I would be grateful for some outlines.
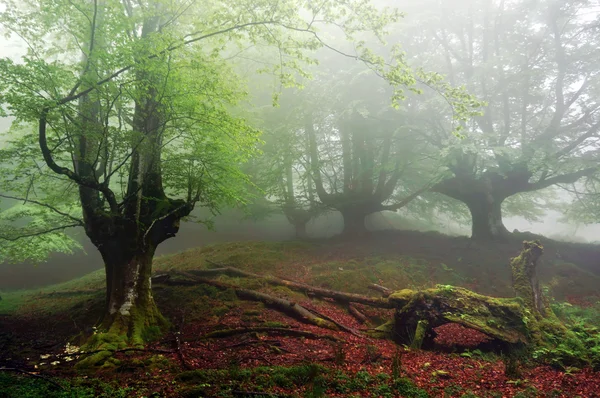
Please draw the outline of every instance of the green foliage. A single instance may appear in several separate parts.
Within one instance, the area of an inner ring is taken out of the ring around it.
[[[132,198],[131,189],[145,201],[154,205],[147,226],[161,217],[171,202],[164,200],[162,193],[184,201],[190,208],[197,204],[218,212],[222,206],[247,202],[256,191],[241,168],[258,153],[260,131],[250,125],[242,109],[247,89],[236,72],[237,60],[235,56],[249,47],[261,47],[268,59],[252,73],[274,75],[275,90],[300,86],[300,80],[310,76],[307,66],[316,64],[315,50],[334,46],[326,42],[320,30],[333,25],[341,29],[344,42],[356,43],[357,53],[347,55],[369,66],[392,86],[397,100],[405,88],[412,90],[419,79],[442,92],[453,106],[460,121],[479,105],[467,94],[444,83],[438,75],[410,69],[398,51],[391,62],[385,62],[357,38],[369,32],[381,40],[388,26],[401,18],[397,9],[382,9],[364,0],[325,1],[318,5],[290,0],[223,0],[206,4],[158,0],[131,3],[109,0],[92,4],[85,0],[6,1],[0,20],[3,33],[20,37],[28,46],[26,54],[19,60],[0,58],[0,80],[7,83],[0,87],[0,114],[15,117],[12,137],[0,150],[0,163],[15,174],[0,177],[0,190],[30,205],[25,209],[18,207],[0,217],[4,222],[0,260],[11,257],[20,260],[31,254],[37,261],[50,251],[70,252],[77,246],[61,233],[66,228],[85,224],[76,210],[80,206],[77,185],[92,188],[98,200],[85,199],[86,210],[115,217]],[[139,176],[154,188],[139,193],[134,187]],[[26,216],[28,223],[24,226],[10,223]],[[25,237],[22,245],[3,242]],[[37,236],[51,234],[44,242]],[[38,134],[38,123],[46,130]],[[159,127],[149,126],[158,119]],[[138,169],[141,176],[131,175]]]
[[[4,396],[8,397],[31,398],[123,398],[128,397],[133,390],[131,387],[125,388],[119,386],[115,383],[108,383],[95,379],[82,379],[60,380],[61,389],[45,380],[26,376],[17,375],[0,371],[0,390]]]
[[[221,394],[217,396],[229,397],[230,392],[242,386],[249,390],[265,392],[266,395],[271,388],[278,387],[288,389],[297,389],[303,387],[308,387],[305,393],[305,397],[323,397],[329,391],[350,396],[354,393],[374,392],[383,397],[393,397],[399,395],[409,398],[426,398],[430,396],[423,390],[419,388],[408,378],[394,379],[385,373],[374,376],[365,371],[359,371],[354,374],[349,374],[339,370],[335,371],[316,364],[306,364],[292,367],[259,367],[251,369],[246,368],[232,367],[228,370],[197,370],[180,373],[176,378],[180,383],[204,386],[199,389],[195,389],[196,393],[209,394]]]

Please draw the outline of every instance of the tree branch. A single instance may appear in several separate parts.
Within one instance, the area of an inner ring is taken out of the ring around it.
[[[47,123],[47,117],[50,109],[47,105],[42,111],[40,116],[39,123],[38,141],[44,160],[50,169],[57,174],[64,175],[81,186],[87,187],[102,192],[107,200],[112,211],[116,213],[118,210],[117,202],[114,193],[104,184],[100,184],[92,179],[84,179],[76,173],[65,167],[60,166],[54,161],[51,150],[48,147],[46,131]]]
[[[529,192],[542,189],[557,184],[571,184],[576,182],[581,178],[592,175],[598,171],[597,167],[592,168],[588,168],[575,172],[556,176],[546,179],[541,180],[535,183],[530,183],[527,187],[523,192]]]
[[[382,206],[382,210],[395,211],[407,205],[412,201],[425,192],[430,190],[432,188],[432,184],[428,184],[416,191],[396,204]]]
[[[39,231],[16,236],[14,237],[4,236],[0,235],[0,240],[12,241],[16,241],[25,238],[39,236],[57,231],[69,228],[77,227],[81,226],[81,223],[72,223],[74,224],[65,225],[57,227],[52,228],[47,230]]]
[[[78,223],[82,226],[84,225],[82,220],[78,218],[74,217],[67,213],[63,212],[52,206],[38,201],[26,198],[15,197],[10,195],[0,194],[0,197],[7,198],[5,199],[10,199],[22,201],[25,203],[29,202],[40,206],[45,207],[57,213],[58,214],[68,218]]]

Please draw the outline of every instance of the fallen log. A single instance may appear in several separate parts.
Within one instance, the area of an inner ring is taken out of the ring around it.
[[[354,316],[358,321],[364,324],[368,324],[369,320],[366,315],[365,315],[352,304],[348,304],[348,310],[350,314]]]
[[[197,277],[187,272],[178,272],[178,274],[192,279],[195,284],[207,284],[224,290],[229,289],[233,290],[238,298],[245,300],[256,301],[261,302],[268,306],[276,309],[288,315],[294,316],[304,322],[332,330],[341,330],[336,324],[328,320],[319,317],[300,305],[291,301],[273,296],[260,292],[252,290],[240,288],[233,285],[209,279]],[[176,284],[180,281],[169,280],[165,283],[171,285]]]
[[[393,293],[393,290],[377,284],[371,284],[366,287],[372,290],[380,292],[384,297],[388,297],[389,295]]]
[[[339,329],[352,334],[358,337],[364,337],[356,330],[342,324],[322,313],[312,308],[308,309],[321,318],[331,322],[336,325]]]
[[[272,285],[286,286],[291,289],[320,297],[331,298],[339,302],[350,303],[354,302],[380,308],[394,308],[387,298],[381,298],[365,296],[357,294],[337,291],[316,287],[306,284],[276,277],[269,275],[261,275],[246,271],[233,267],[220,267],[218,268],[199,270],[189,270],[185,273],[200,277],[207,276],[211,276],[223,274],[233,276],[261,279]],[[209,261],[210,264],[219,265],[217,264]]]
[[[432,345],[435,334],[434,329],[446,323],[456,323],[471,329],[479,331],[489,336],[496,341],[511,345],[525,344],[529,341],[528,337],[529,333],[524,317],[523,307],[517,298],[497,298],[481,295],[463,288],[450,286],[439,286],[435,288],[418,291],[406,289],[393,293],[389,298],[396,306],[394,318],[393,336],[402,343],[410,345],[418,334],[418,341],[416,345],[426,347]]]

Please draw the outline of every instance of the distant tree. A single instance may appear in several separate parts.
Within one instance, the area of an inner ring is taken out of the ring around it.
[[[287,96],[282,96],[280,107],[263,109],[262,126],[264,144],[261,148],[263,154],[251,161],[252,169],[249,173],[262,191],[264,196],[259,196],[259,202],[283,213],[289,222],[294,228],[296,238],[307,238],[307,224],[314,219],[328,210],[315,197],[314,185],[310,176],[310,171],[307,158],[308,144],[306,138],[299,129],[298,115],[295,108],[289,105]]]
[[[405,109],[401,111],[390,107],[385,100],[389,96],[384,87],[378,84],[375,76],[367,71],[347,69],[340,72],[328,82],[318,80],[312,85],[336,94],[332,96],[309,96],[304,100],[310,103],[317,101],[318,112],[310,111],[304,113],[304,131],[308,139],[311,174],[319,200],[326,206],[338,210],[342,215],[344,222],[343,235],[360,235],[366,233],[365,216],[386,210],[395,211],[405,206],[430,188],[436,176],[436,156],[429,152],[430,146],[411,130],[409,111]]]
[[[466,84],[470,91],[489,104],[482,115],[463,125],[465,140],[453,140],[444,125],[449,115],[438,111],[434,102],[422,102],[423,120],[421,132],[428,135],[431,143],[444,150],[450,176],[434,186],[433,190],[463,203],[469,208],[472,220],[472,237],[476,239],[502,239],[509,235],[503,223],[502,203],[518,194],[534,192],[559,184],[569,184],[598,172],[600,108],[598,79],[600,60],[598,25],[584,15],[594,2],[548,0],[533,2],[507,2],[500,0],[479,0],[466,2],[452,1],[404,4],[409,11],[406,29],[396,37],[403,42],[408,51],[420,49],[415,61],[428,68],[435,68],[446,73],[452,84]]]

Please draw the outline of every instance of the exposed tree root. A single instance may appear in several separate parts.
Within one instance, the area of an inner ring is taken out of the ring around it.
[[[197,277],[187,272],[178,273],[191,279],[197,284],[199,283],[211,285],[223,289],[231,289],[236,293],[237,297],[244,300],[257,301],[261,302],[268,306],[276,309],[284,313],[298,318],[304,322],[332,330],[339,330],[339,328],[335,323],[317,316],[305,308],[294,302],[252,290],[240,288],[229,284],[209,279]],[[166,284],[177,284],[180,282],[171,280]]]
[[[273,334],[314,339],[325,339],[336,342],[341,342],[341,340],[334,336],[323,334],[319,334],[307,331],[294,329],[271,327],[252,327],[248,328],[243,328],[219,330],[207,333],[190,341],[214,338],[224,338],[247,333],[262,333]]]
[[[210,276],[226,274],[226,275],[243,277],[261,279],[272,285],[285,286],[294,290],[321,297],[331,298],[337,301],[347,303],[354,302],[380,308],[393,308],[393,305],[385,298],[370,297],[357,294],[343,292],[326,289],[312,286],[302,283],[283,279],[268,275],[264,276],[246,271],[233,267],[226,267],[220,266],[220,268],[201,270],[189,270],[185,273],[197,276]],[[211,264],[219,266],[219,264],[206,260]]]

